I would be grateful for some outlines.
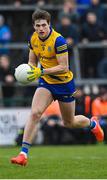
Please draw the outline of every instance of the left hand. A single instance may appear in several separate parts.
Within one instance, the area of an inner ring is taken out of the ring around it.
[[[31,70],[27,72],[28,76],[27,78],[29,81],[33,81],[38,79],[41,75],[41,69],[30,64],[29,65],[31,68]]]

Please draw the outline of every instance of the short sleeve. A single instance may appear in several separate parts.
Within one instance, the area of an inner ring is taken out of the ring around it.
[[[56,54],[60,54],[68,52],[67,44],[65,38],[61,36],[57,37],[55,44],[55,50]]]
[[[31,40],[32,36],[30,36],[28,40],[28,45],[29,49],[33,50],[32,43],[31,45]]]

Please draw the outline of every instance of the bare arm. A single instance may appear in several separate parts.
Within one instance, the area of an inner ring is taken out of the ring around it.
[[[37,66],[38,62],[38,60],[36,56],[32,50],[30,50],[29,55],[28,65],[29,64],[30,64],[34,66]]]
[[[66,54],[58,56],[57,58],[58,64],[57,66],[50,68],[44,69],[44,74],[59,74],[64,73],[68,71],[69,71],[68,62],[68,53],[66,53]]]

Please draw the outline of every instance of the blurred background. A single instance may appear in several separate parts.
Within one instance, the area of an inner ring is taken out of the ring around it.
[[[37,88],[37,81],[34,85],[26,86],[22,86],[15,81],[14,74],[15,68],[20,64],[28,62],[28,46],[27,44],[30,37],[33,32],[32,22],[31,18],[33,11],[39,8],[44,9],[50,12],[52,16],[52,24],[53,28],[63,35],[67,41],[69,52],[69,65],[74,74],[75,81],[78,92],[76,96],[76,114],[82,114],[90,117],[94,115],[98,116],[98,119],[104,131],[105,135],[104,144],[107,144],[107,0],[35,0],[0,0],[0,145],[21,145],[23,130],[28,115],[29,115],[32,98],[36,88]],[[37,145],[48,144],[52,145],[69,144],[95,144],[97,143],[94,137],[87,128],[81,129],[68,129],[63,126],[62,119],[57,101],[52,103],[52,104],[43,115],[41,119],[41,122],[38,127],[38,133],[35,138],[35,132],[31,132],[34,140],[32,144]]]

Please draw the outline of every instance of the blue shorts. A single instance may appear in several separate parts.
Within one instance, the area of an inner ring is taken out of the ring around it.
[[[48,89],[52,94],[54,100],[56,100],[64,102],[71,102],[75,100],[75,97],[73,97],[73,93],[77,90],[75,90],[75,85],[74,80],[69,81],[71,82],[60,84],[50,84],[46,82],[43,78],[40,78],[39,80],[39,84],[38,88],[42,87]]]

